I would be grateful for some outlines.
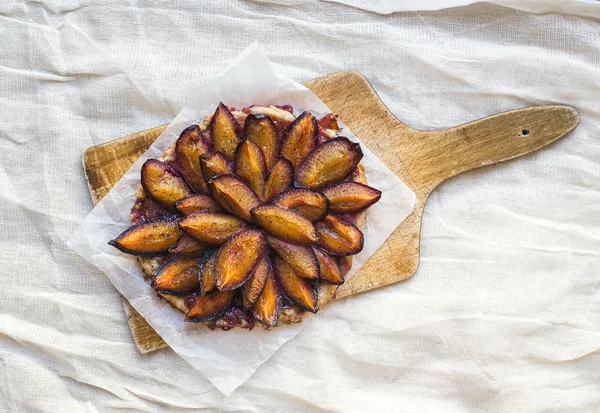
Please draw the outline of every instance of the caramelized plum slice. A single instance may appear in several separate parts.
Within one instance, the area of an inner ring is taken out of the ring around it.
[[[187,295],[199,289],[198,272],[199,268],[196,260],[183,257],[174,257],[161,266],[151,284],[156,291],[163,294],[174,295]]]
[[[209,186],[214,197],[223,208],[237,216],[251,222],[251,210],[259,206],[261,202],[259,198],[253,190],[243,181],[234,175],[227,174],[217,176],[210,181]]]
[[[381,191],[363,184],[354,182],[341,182],[341,183],[322,189],[322,193],[329,199],[331,212],[350,213],[362,211],[377,202],[381,196]]]
[[[200,194],[193,194],[181,199],[175,203],[175,207],[177,211],[184,215],[189,215],[195,212],[200,211],[210,211],[219,212],[223,210],[216,202],[213,198],[208,195]]]
[[[246,118],[244,127],[246,138],[258,145],[264,155],[264,158],[267,170],[271,170],[276,162],[278,155],[278,150],[277,127],[269,117],[265,115],[251,115]]]
[[[185,233],[177,242],[174,246],[169,249],[170,253],[190,258],[198,258],[202,257],[206,250],[207,246],[201,243]]]
[[[175,245],[177,241],[182,234],[178,226],[177,219],[173,217],[159,217],[142,223],[129,228],[117,237],[109,242],[110,245],[115,247],[121,251],[129,254],[141,256],[157,256],[167,253],[170,248]]]
[[[211,150],[210,142],[205,139],[202,132],[196,124],[185,129],[181,134],[176,143],[175,150],[176,158],[183,176],[191,188],[197,192],[202,193],[207,193],[208,189],[207,184],[201,172],[200,163],[200,155],[207,153]]]
[[[270,174],[266,184],[264,196],[264,200],[267,201],[271,200],[277,194],[291,187],[293,183],[294,177],[293,167],[288,160],[281,158],[275,164]]]
[[[252,276],[250,278],[242,287],[242,307],[246,310],[253,306],[258,299],[265,286],[267,279],[272,272],[271,263],[267,253],[265,253],[257,265]]]
[[[200,293],[204,295],[211,292],[216,289],[215,274],[215,267],[218,250],[214,249],[206,251],[200,262],[199,280],[200,284]]]
[[[225,174],[229,174],[233,173],[233,166],[227,159],[224,155],[219,152],[212,152],[214,153],[201,155],[200,158],[201,171],[206,182],[208,182],[214,177],[218,175]]]
[[[291,209],[282,207],[275,205],[265,205],[252,210],[252,215],[254,219],[259,225],[270,233],[285,241],[296,244],[314,244],[319,240],[315,229],[313,225],[305,216],[298,212]]]
[[[317,302],[317,293],[312,284],[306,279],[297,275],[287,263],[276,256],[273,267],[275,275],[284,293],[290,301],[304,309],[311,312],[316,313],[318,309]]]
[[[203,322],[215,319],[227,311],[231,304],[234,296],[234,291],[216,291],[207,295],[200,295],[195,298],[192,306],[186,314],[186,321],[193,322]]]
[[[222,103],[220,103],[213,116],[210,127],[214,147],[215,151],[221,152],[229,161],[234,159],[236,149],[240,141],[239,137],[240,129],[241,129],[238,123],[227,107]]]
[[[319,277],[320,281],[330,284],[334,284],[339,285],[344,283],[344,279],[341,274],[339,266],[335,259],[325,252],[317,248],[312,247],[319,264]]]
[[[302,188],[297,188],[295,189],[291,189],[281,193],[273,199],[273,203],[280,206],[292,209],[303,214],[305,216],[312,222],[318,221],[327,215],[329,207],[329,201],[326,196],[319,192]]]
[[[259,197],[263,197],[267,176],[267,170],[263,153],[257,144],[248,140],[246,140],[238,145],[235,157],[235,169],[236,175],[243,179],[254,191]]]
[[[319,268],[317,259],[311,247],[299,245],[290,244],[269,235],[267,238],[269,245],[278,256],[282,259],[300,276],[309,279],[317,279],[319,275]]]
[[[303,112],[288,128],[285,133],[281,145],[280,154],[291,162],[295,169],[316,146],[316,139],[318,131],[318,124],[316,118],[308,112]]]
[[[318,121],[318,124],[320,128],[325,129],[329,129],[337,131],[341,130],[337,121],[338,116],[334,114],[331,113],[326,115]]]
[[[317,189],[338,183],[351,173],[361,160],[363,155],[359,144],[355,143],[344,137],[339,137],[326,142],[318,146],[315,150],[310,153],[298,168],[296,175],[296,184],[301,187],[305,187],[313,189]]]
[[[161,161],[156,159],[149,159],[143,165],[141,171],[141,183],[146,193],[158,203],[169,210],[174,212],[174,205],[176,201],[186,196],[191,194],[191,190],[183,179],[172,167]]]
[[[198,211],[183,218],[180,222],[180,228],[189,235],[201,242],[212,245],[218,245],[223,243],[229,238],[241,230],[246,225],[243,221],[236,217],[227,214],[208,211]]]
[[[218,253],[215,266],[215,277],[217,288],[221,291],[233,290],[245,283],[252,274],[256,266],[266,251],[266,240],[264,235],[261,231],[255,230],[246,230],[230,238],[223,244]]]
[[[252,308],[252,312],[255,319],[261,323],[271,327],[276,325],[282,309],[282,299],[281,292],[272,272],[268,276],[264,287],[258,299]]]
[[[329,215],[315,225],[320,238],[318,245],[326,251],[334,255],[352,255],[356,254],[362,250],[364,241],[363,234],[356,226],[333,215]]]
[[[352,259],[353,259],[352,255],[345,255],[347,256],[342,256],[338,257],[338,263],[340,267],[340,275],[341,273],[343,278],[344,277],[349,273],[352,268]]]
[[[164,216],[170,215],[170,213],[157,204],[153,199],[148,196],[145,196],[141,198],[137,198],[131,211],[131,216],[132,224],[137,224],[156,218]]]

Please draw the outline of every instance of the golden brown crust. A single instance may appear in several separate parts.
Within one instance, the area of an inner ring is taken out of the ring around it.
[[[301,322],[305,311],[296,306],[283,308],[276,326]],[[284,110],[272,106],[268,107],[252,107],[249,111],[256,114],[267,114],[275,120],[279,117],[283,122],[289,122],[294,119],[293,115]],[[164,261],[162,257],[137,257],[143,271],[149,279],[153,278]],[[335,293],[339,287],[338,285],[326,284],[322,283],[317,285],[318,297],[318,307],[321,308],[335,297]],[[189,310],[186,298],[158,293],[161,297],[175,308],[184,313]],[[359,163],[350,180],[367,185],[367,180],[363,165]],[[166,162],[175,161],[175,143],[172,143],[159,159]],[[366,211],[362,211],[356,215],[354,223],[361,231],[365,223]],[[352,256],[342,257],[346,261],[345,265],[341,266],[342,276],[345,276],[352,266]],[[210,113],[199,126],[202,131],[206,131],[214,114]],[[247,114],[241,111],[233,111],[232,113],[238,122],[243,123]],[[145,200],[146,194],[140,184],[135,194],[137,200]],[[334,130],[325,129],[324,131],[328,138],[335,138],[337,134]]]

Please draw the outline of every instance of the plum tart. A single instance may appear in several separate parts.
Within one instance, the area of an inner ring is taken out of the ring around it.
[[[137,256],[140,266],[159,296],[184,313],[186,321],[204,323],[210,327],[226,330],[236,327],[252,329],[258,323],[267,329],[281,325],[300,322],[307,311],[315,313],[333,297],[352,265],[352,256],[362,251],[364,240],[361,230],[365,222],[366,210],[380,199],[381,192],[367,185],[360,145],[338,134],[340,129],[334,113],[318,119],[308,111],[294,117],[292,106],[252,106],[237,110],[222,103],[202,123],[188,127],[160,158],[147,160],[141,170],[141,181],[131,213],[133,226],[108,243],[123,252]]]

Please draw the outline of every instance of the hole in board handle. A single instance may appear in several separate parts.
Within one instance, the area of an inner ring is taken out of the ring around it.
[[[530,131],[531,130],[525,129],[524,128],[521,132],[522,137],[523,136],[525,136],[529,135]]]

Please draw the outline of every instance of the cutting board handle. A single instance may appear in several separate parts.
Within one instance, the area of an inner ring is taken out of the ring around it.
[[[420,131],[419,138],[415,144],[415,165],[409,165],[416,173],[422,184],[432,190],[441,182],[463,172],[518,157],[536,150],[562,137],[575,128],[579,121],[578,113],[572,108],[567,106],[539,106],[505,112],[441,131]]]

